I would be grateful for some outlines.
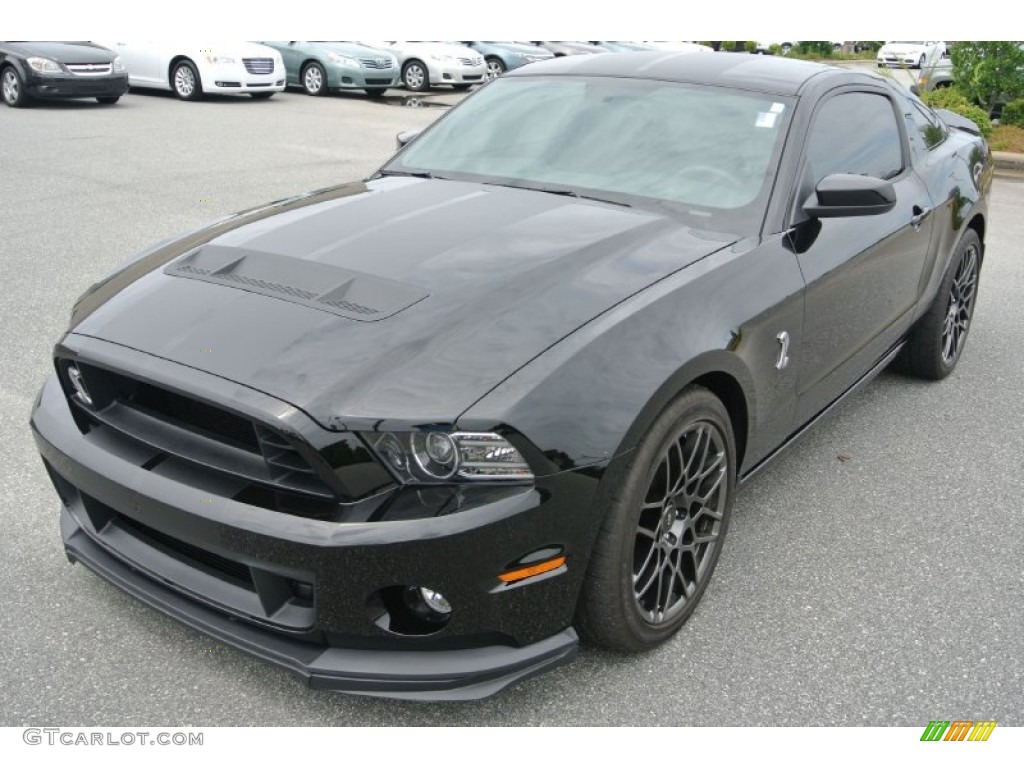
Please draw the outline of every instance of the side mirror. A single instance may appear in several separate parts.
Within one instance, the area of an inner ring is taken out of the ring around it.
[[[397,134],[396,141],[397,149],[403,149],[405,146],[419,135],[420,131],[405,131]]]
[[[803,210],[810,216],[816,218],[825,218],[876,215],[885,213],[893,209],[896,203],[896,192],[891,182],[873,177],[849,174],[833,174],[821,179],[814,192],[803,205]]]

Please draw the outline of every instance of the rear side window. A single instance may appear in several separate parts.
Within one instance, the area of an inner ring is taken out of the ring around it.
[[[832,97],[822,105],[815,117],[811,130],[807,154],[808,165],[805,180],[814,185],[824,177],[834,173],[847,173],[889,179],[899,175],[903,168],[900,132],[891,102],[886,96],[874,93],[848,92]]]
[[[945,127],[936,115],[915,101],[909,101],[911,117],[923,145],[927,149],[931,149],[943,141],[947,134]]]

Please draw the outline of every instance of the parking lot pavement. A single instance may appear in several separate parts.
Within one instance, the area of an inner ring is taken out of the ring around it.
[[[308,690],[287,675],[159,615],[64,558],[57,528],[57,500],[34,449],[27,423],[34,396],[51,366],[50,354],[78,293],[133,252],[158,238],[242,208],[366,175],[390,154],[396,132],[426,125],[442,111],[350,96],[312,98],[287,92],[263,103],[243,98],[184,104],[168,96],[129,94],[114,108],[79,102],[0,112],[0,157],[5,189],[0,227],[4,296],[0,309],[5,342],[0,354],[0,456],[3,462],[0,555],[2,654],[0,725],[104,724],[291,725],[591,724],[668,725],[923,725],[936,718],[996,719],[1001,725],[1024,725],[1024,472],[1024,346],[1024,270],[1017,245],[1024,239],[1024,183],[998,179],[993,191],[986,255],[973,331],[955,374],[933,385],[885,373],[741,489],[721,563],[704,601],[684,629],[661,649],[644,655],[621,656],[585,649],[578,661],[477,704],[432,705],[358,699]]]

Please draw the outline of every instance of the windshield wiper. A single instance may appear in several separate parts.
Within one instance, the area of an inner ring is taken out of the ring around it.
[[[445,177],[439,176],[427,171],[384,170],[380,170],[377,174],[379,176],[403,176],[428,179],[445,179]]]
[[[630,204],[619,200],[585,194],[579,192],[569,187],[559,187],[529,184],[520,184],[504,182],[482,182],[482,183],[519,189],[523,189],[541,192],[549,194],[572,197],[578,199],[602,202],[629,208],[634,207]]]

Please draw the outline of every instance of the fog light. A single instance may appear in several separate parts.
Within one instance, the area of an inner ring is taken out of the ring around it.
[[[405,601],[408,608],[420,619],[433,623],[443,623],[447,621],[452,611],[452,606],[440,592],[423,587],[407,587],[405,594]]]

